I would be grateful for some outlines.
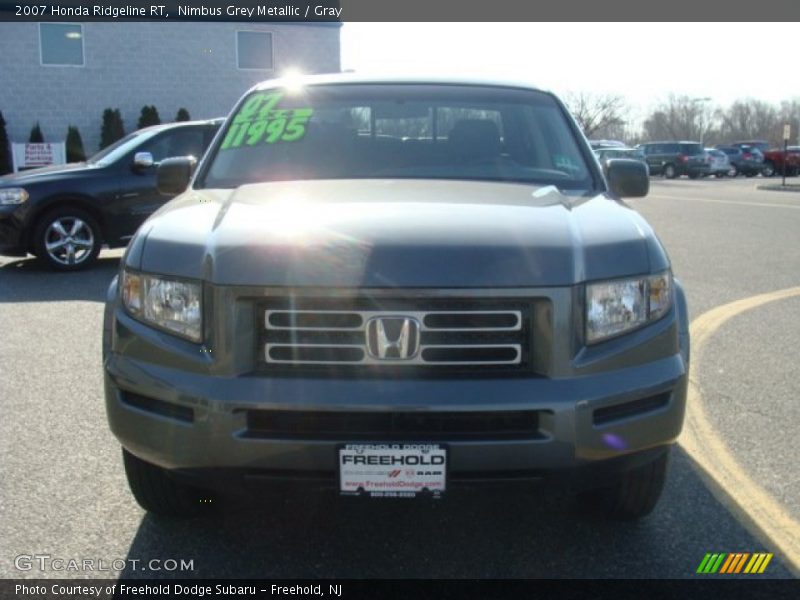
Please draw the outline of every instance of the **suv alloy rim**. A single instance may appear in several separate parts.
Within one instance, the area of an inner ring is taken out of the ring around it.
[[[44,238],[45,248],[50,258],[55,262],[62,265],[73,265],[82,263],[91,255],[95,242],[93,233],[88,224],[79,218],[65,216],[54,220],[47,228]]]

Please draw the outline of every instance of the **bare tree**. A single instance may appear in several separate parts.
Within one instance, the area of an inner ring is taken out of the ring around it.
[[[693,140],[704,141],[708,132],[713,128],[713,112],[705,102],[708,99],[700,99],[684,96],[670,95],[667,100],[659,105],[644,122],[643,127],[644,137],[649,140]]]
[[[729,108],[720,112],[720,136],[728,141],[745,140],[766,140],[776,144],[781,137],[782,129],[777,108],[764,101],[752,99],[736,100]]]
[[[779,112],[779,117],[780,121],[779,125],[781,129],[780,136],[780,141],[782,141],[782,127],[785,123],[790,125],[792,138],[789,142],[790,145],[800,145],[800,98],[795,98],[791,100],[782,102]]]
[[[584,92],[566,94],[565,103],[586,136],[590,138],[620,138],[625,136],[625,130],[626,122],[624,116],[627,110],[625,99],[621,95],[613,94],[596,94]]]

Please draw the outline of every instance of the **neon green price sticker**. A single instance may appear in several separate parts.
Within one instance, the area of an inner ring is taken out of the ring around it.
[[[302,139],[306,133],[306,127],[313,113],[312,108],[280,109],[276,107],[284,94],[278,92],[253,94],[242,106],[234,118],[221,147],[222,150],[247,146],[254,146],[260,143],[292,142]]]

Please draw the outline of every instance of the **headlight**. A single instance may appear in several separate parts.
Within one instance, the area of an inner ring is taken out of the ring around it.
[[[172,279],[140,273],[132,272],[125,270],[122,277],[121,293],[123,304],[130,314],[139,320],[174,333],[195,342],[200,342],[202,338],[201,300],[202,288],[201,283]]]
[[[586,294],[586,335],[587,343],[595,343],[625,333],[662,317],[668,312],[672,301],[672,282],[671,273],[667,271],[653,276],[603,282],[588,284]]]
[[[0,205],[14,205],[21,204],[28,200],[29,196],[27,192],[22,188],[0,188]]]

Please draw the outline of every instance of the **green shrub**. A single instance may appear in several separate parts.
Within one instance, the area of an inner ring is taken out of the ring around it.
[[[66,140],[66,160],[68,163],[86,161],[86,156],[81,136],[77,127],[69,126],[68,128]]]
[[[123,122],[119,109],[106,108],[103,112],[102,119],[100,150],[114,143],[125,135]]]
[[[146,105],[142,107],[139,119],[137,125],[137,129],[160,124],[161,120],[156,107],[152,105]]]
[[[29,143],[33,144],[40,143],[44,143],[44,137],[39,124],[38,121],[31,130],[29,138]]]
[[[0,110],[0,176],[12,172],[12,167],[10,145],[6,129],[6,123]]]

